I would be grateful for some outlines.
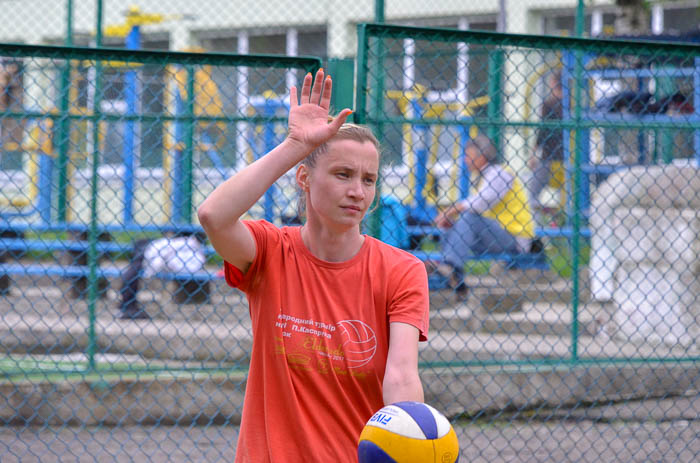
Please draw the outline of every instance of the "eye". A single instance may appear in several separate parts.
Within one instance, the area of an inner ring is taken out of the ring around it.
[[[338,172],[336,175],[341,178],[347,178],[350,176],[345,172]]]
[[[366,177],[364,180],[366,184],[371,185],[375,184],[376,180],[372,177]]]

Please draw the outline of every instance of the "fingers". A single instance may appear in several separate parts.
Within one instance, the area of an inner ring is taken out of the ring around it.
[[[299,105],[297,93],[297,90],[295,86],[290,87],[290,107],[295,107]]]
[[[301,91],[301,100],[299,101],[297,97],[297,91],[296,87],[290,87],[290,106],[293,107],[309,103],[316,104],[325,109],[329,110],[331,102],[332,88],[332,80],[330,76],[325,74],[322,67],[316,73],[315,79],[312,79],[311,73],[307,73],[304,78]],[[341,125],[352,112],[351,110],[343,110],[348,112],[343,115]],[[341,114],[336,119],[340,118]]]
[[[322,67],[317,71],[311,92],[309,102],[313,104],[320,104],[322,91],[324,84],[326,79],[324,79],[325,75]],[[304,83],[306,84],[306,78]]]
[[[442,211],[437,215],[435,219],[435,223],[438,228],[448,228],[452,225],[452,221],[448,211]]]
[[[334,133],[338,131],[342,125],[346,122],[347,118],[353,111],[349,109],[344,109],[332,120],[330,124]]]
[[[319,105],[325,109],[329,109],[331,100],[332,88],[332,80],[330,75],[324,79],[323,86],[323,92],[320,101]]]
[[[304,80],[302,85],[301,100],[301,104],[305,104],[309,102],[312,77],[310,72],[305,75]]]

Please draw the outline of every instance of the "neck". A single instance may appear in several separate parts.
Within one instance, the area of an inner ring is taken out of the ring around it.
[[[315,257],[328,262],[343,262],[348,260],[355,256],[360,250],[364,242],[364,237],[359,231],[359,226],[353,227],[347,230],[340,232],[334,232],[324,227],[316,226],[308,222],[301,227],[301,236],[304,244]]]

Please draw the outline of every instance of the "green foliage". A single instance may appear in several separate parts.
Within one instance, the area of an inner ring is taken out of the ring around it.
[[[572,247],[568,238],[555,238],[545,247],[545,251],[551,270],[563,278],[571,278],[573,275],[573,256]],[[579,251],[579,266],[588,265],[590,258],[590,244],[581,239]]]

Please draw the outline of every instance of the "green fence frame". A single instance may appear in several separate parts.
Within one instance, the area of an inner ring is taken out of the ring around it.
[[[501,101],[504,97],[500,80],[503,64],[503,48],[534,50],[569,50],[574,61],[572,68],[574,117],[569,120],[556,121],[556,127],[570,130],[573,134],[575,149],[572,154],[573,192],[580,191],[582,187],[582,131],[592,128],[656,129],[691,129],[695,131],[695,139],[700,141],[700,108],[700,46],[694,44],[540,36],[435,28],[374,24],[359,24],[358,31],[356,114],[359,122],[373,126],[381,137],[382,126],[387,124],[460,125],[459,121],[436,118],[404,118],[386,115],[381,109],[386,96],[384,59],[387,39],[395,40],[408,39],[419,41],[485,45],[493,48],[489,63],[499,71],[488,84],[491,99],[487,116],[473,118],[469,123],[486,128],[491,137],[496,137],[503,128],[524,128],[553,127],[552,122],[508,120],[502,118]],[[661,55],[668,58],[687,59],[694,56],[695,66],[694,88],[695,116],[684,120],[628,121],[589,120],[582,115],[584,87],[583,56],[585,52],[618,54]],[[587,365],[681,363],[688,364],[700,361],[700,356],[690,355],[679,357],[581,357],[579,349],[580,330],[578,325],[580,274],[579,252],[581,240],[589,236],[585,228],[579,194],[572,196],[571,227],[559,229],[558,235],[569,237],[573,268],[571,302],[572,319],[571,330],[572,346],[568,357],[544,359],[529,359],[510,361],[492,360],[457,362],[422,362],[421,367],[427,369],[445,367],[485,367],[492,366],[524,368],[575,368]],[[700,143],[696,140],[696,161],[700,162]]]
[[[121,242],[100,242],[104,232],[132,241],[160,233],[202,231],[192,216],[196,203],[192,193],[204,193],[215,183],[196,183],[197,128],[207,123],[235,124],[235,136],[254,133],[254,139],[275,142],[287,120],[281,95],[247,101],[248,114],[199,115],[195,95],[197,66],[264,68],[279,78],[278,69],[314,72],[322,66],[321,58],[207,53],[185,53],[0,44],[0,56],[50,63],[56,107],[49,111],[0,110],[0,119],[53,121],[57,170],[49,185],[57,195],[46,214],[17,217],[0,210],[0,282],[10,274],[46,278],[83,278],[87,281],[87,296],[80,302],[53,301],[45,280],[32,295],[24,292],[33,282],[19,282],[10,298],[0,285],[0,300],[19,304],[5,309],[14,318],[27,317],[22,327],[3,325],[10,334],[0,362],[0,385],[4,396],[1,459],[121,458],[132,456],[215,460],[233,454],[241,412],[251,337],[245,297],[218,279],[220,302],[192,303],[186,310],[172,301],[175,290],[155,285],[153,306],[164,309],[151,328],[137,320],[112,321],[114,300],[100,300],[102,279],[122,277],[117,268],[105,265],[105,255],[124,259],[134,248]],[[612,454],[681,455],[697,454],[697,421],[690,406],[698,402],[699,351],[672,347],[640,349],[611,350],[585,351],[592,339],[603,344],[590,333],[580,273],[586,264],[579,257],[590,235],[586,213],[588,134],[592,128],[655,131],[662,135],[693,131],[696,157],[700,151],[700,45],[531,36],[432,28],[363,24],[359,28],[357,60],[331,58],[324,64],[335,79],[332,111],[354,106],[353,121],[371,126],[388,147],[392,128],[431,134],[436,127],[451,135],[467,133],[468,125],[476,124],[500,144],[508,145],[508,133],[545,128],[560,128],[571,134],[567,223],[546,236],[565,241],[573,274],[566,283],[561,312],[571,311],[571,322],[558,320],[554,328],[547,322],[531,336],[511,318],[509,326],[492,328],[505,318],[476,319],[459,312],[483,301],[449,303],[450,290],[431,291],[431,333],[419,352],[419,365],[425,400],[449,417],[460,439],[462,458],[483,461],[515,458],[519,451],[524,459],[576,457],[599,459]],[[184,166],[181,202],[177,203],[178,218],[165,223],[105,219],[99,212],[104,202],[99,172],[101,129],[109,123],[181,122],[183,136],[177,149]],[[688,118],[595,119],[586,110],[587,72],[584,62],[588,54],[656,55],[693,62],[694,113]],[[436,45],[427,62],[455,44],[471,44],[491,75],[468,123],[448,111],[410,117],[390,115],[385,109],[397,84],[388,60],[396,60],[397,43],[405,39]],[[506,112],[510,51],[565,51],[572,105],[569,119],[555,122],[513,117]],[[108,82],[106,69],[114,62],[136,65],[178,66],[184,76],[177,82],[186,93],[180,111],[118,113],[101,111],[99,98]],[[80,221],[67,222],[70,155],[75,148],[71,137],[76,121],[90,121],[92,130],[81,137],[89,146]],[[95,111],[72,112],[71,74],[80,62],[94,70]],[[379,203],[366,222],[369,232],[377,237],[386,223],[384,213],[396,205]],[[86,251],[87,263],[81,266],[54,262],[52,251]],[[17,248],[22,239],[4,232],[25,231],[37,247]],[[656,433],[648,442],[633,433],[649,427]],[[532,342],[551,334],[558,344],[537,346]],[[609,427],[608,405],[627,407],[624,414],[618,409]],[[24,261],[8,264],[15,251],[28,252]],[[252,113],[270,102],[279,112]],[[377,191],[389,187],[384,170]],[[221,266],[213,257],[206,273]],[[539,275],[564,280],[546,269]],[[681,411],[664,408],[674,400]],[[661,136],[655,142],[671,144],[672,140]],[[18,271],[26,262],[34,271]],[[85,234],[77,243],[70,233]],[[450,139],[447,150],[458,145]],[[10,195],[0,191],[0,201]]]
[[[217,372],[229,373],[244,370],[207,366],[175,367],[146,364],[143,369],[136,369],[132,366],[115,364],[98,365],[95,360],[97,351],[95,306],[98,298],[98,284],[101,277],[98,260],[99,236],[104,229],[119,230],[119,226],[106,227],[98,222],[97,207],[98,198],[99,138],[99,121],[160,121],[183,122],[187,126],[185,143],[188,156],[185,190],[187,194],[186,203],[188,214],[192,207],[192,156],[195,122],[286,122],[286,117],[251,116],[243,114],[229,114],[221,116],[194,115],[194,81],[192,67],[205,65],[233,67],[295,69],[313,73],[323,65],[320,58],[303,56],[295,57],[259,54],[243,55],[219,53],[200,53],[141,51],[105,48],[91,48],[13,44],[0,44],[0,55],[20,59],[51,59],[64,64],[60,86],[61,104],[57,111],[0,111],[1,118],[25,120],[32,119],[53,120],[58,127],[59,181],[58,220],[25,223],[21,221],[14,222],[12,218],[0,218],[0,228],[11,230],[17,227],[30,231],[65,231],[84,227],[65,222],[65,198],[67,157],[70,146],[69,121],[91,121],[93,129],[89,135],[93,141],[92,164],[90,192],[90,219],[87,225],[88,257],[88,306],[89,324],[88,329],[87,368],[68,362],[57,362],[55,366],[32,366],[30,362],[17,362],[16,369],[6,367],[3,371],[5,379],[55,376],[62,377],[77,376],[100,378],[106,375],[130,372],[137,374]],[[101,113],[99,99],[103,85],[102,64],[110,61],[124,62],[128,65],[155,64],[165,66],[179,64],[189,68],[187,86],[188,92],[187,113],[182,115],[150,114],[114,115]],[[68,99],[70,80],[67,74],[73,61],[88,61],[96,68],[94,113],[90,114],[71,113]],[[155,229],[178,230],[178,224],[167,224],[161,227],[143,227],[143,232]],[[180,228],[193,230],[190,220]],[[138,227],[130,227],[138,231]]]
[[[406,123],[430,125],[448,125],[454,122],[430,118],[406,119],[383,116],[379,110],[383,102],[383,73],[381,65],[375,66],[377,56],[384,56],[381,39],[411,39],[476,44],[497,47],[514,47],[556,50],[565,49],[573,51],[576,58],[575,68],[575,81],[581,82],[581,53],[588,52],[661,53],[673,57],[700,56],[700,46],[684,44],[650,43],[520,35],[428,28],[367,24],[359,25],[356,107],[355,117],[357,122],[379,127],[385,123]],[[98,64],[103,61],[117,60],[129,63],[203,65],[297,68],[310,73],[321,66],[321,60],[313,57],[292,57],[261,55],[237,55],[206,53],[153,52],[116,49],[97,49],[5,44],[0,44],[0,55],[27,58],[50,58],[68,62],[72,60],[88,60]],[[585,237],[578,195],[574,195],[571,235],[573,266],[571,304],[573,319],[571,330],[572,347],[569,358],[531,359],[518,361],[440,362],[424,362],[422,368],[449,366],[577,366],[587,364],[669,362],[698,362],[700,357],[694,356],[679,358],[582,358],[578,351],[579,329],[578,325],[579,249],[581,239]],[[90,346],[88,350],[89,370],[74,370],[81,374],[92,372],[97,368],[94,358],[96,352],[94,307],[97,296],[98,275],[98,236],[100,228],[96,212],[98,154],[97,149],[92,153],[93,161],[88,263],[89,267]],[[191,115],[175,116],[141,114],[130,116],[114,116],[103,114],[73,115],[62,106],[60,111],[53,113],[26,111],[20,112],[4,111],[1,117],[23,119],[52,119],[58,122],[74,119],[97,121],[112,120],[146,121],[156,119],[167,121],[184,121],[192,125],[193,121],[226,122],[256,120],[244,115],[231,115],[224,117],[198,116]],[[579,102],[573,120],[563,121],[560,126],[571,130],[578,141],[583,129],[605,127],[613,128],[700,129],[697,121],[616,122],[592,121],[583,118]],[[495,132],[504,127],[543,127],[548,123],[503,120],[495,103],[489,109],[488,116],[474,119],[474,123],[491,128]],[[577,142],[574,154],[574,192],[581,189],[581,143]],[[16,374],[66,374],[66,369],[28,371],[22,368]],[[581,102],[581,84],[574,87],[574,100]],[[169,371],[169,368],[149,368],[148,372]],[[210,371],[206,368],[193,367],[191,371]],[[68,143],[68,136],[60,136],[59,140]],[[501,86],[494,84],[489,89],[495,91]],[[102,81],[98,78],[95,83],[99,90]],[[92,137],[97,140],[97,123]],[[67,224],[53,224],[58,229]],[[190,129],[188,147],[192,144]],[[121,370],[108,367],[109,372]],[[192,90],[192,78],[187,84]],[[502,65],[502,56],[497,60]],[[61,145],[60,152],[67,148]]]

